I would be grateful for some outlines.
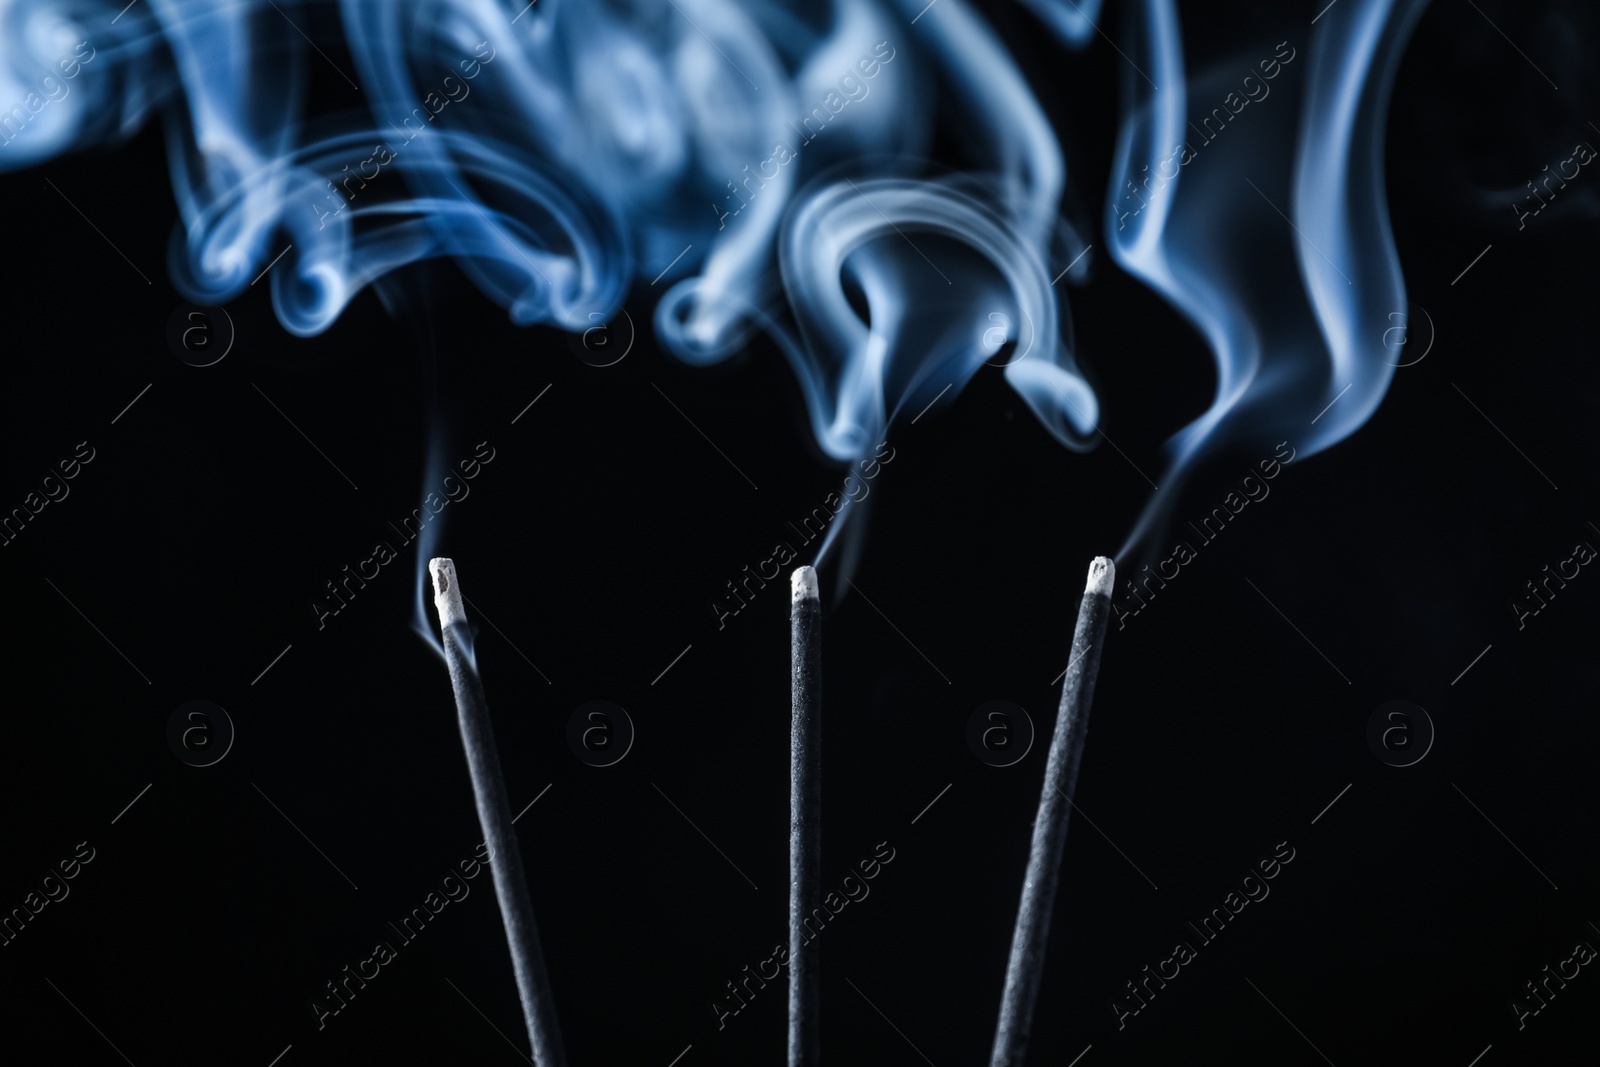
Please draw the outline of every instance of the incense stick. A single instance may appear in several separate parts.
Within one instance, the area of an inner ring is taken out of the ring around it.
[[[428,564],[435,586],[435,605],[440,618],[444,651],[459,714],[459,724],[481,827],[489,850],[489,860],[536,1067],[562,1067],[565,1061],[552,998],[515,833],[509,803],[453,561],[437,557]]]
[[[1043,968],[1061,858],[1064,851],[1071,797],[1074,792],[1103,643],[1108,627],[1115,568],[1110,558],[1096,557],[1090,565],[1086,587],[1079,611],[1055,729],[1049,753],[1011,949],[990,1067],[1022,1067]]]
[[[788,1024],[788,1067],[815,1067],[820,1061],[820,1036],[818,1016],[820,991],[817,949],[806,945],[805,922],[821,904],[820,849],[820,604],[816,572],[808,565],[792,572],[791,650],[792,718],[791,722],[790,927]]]

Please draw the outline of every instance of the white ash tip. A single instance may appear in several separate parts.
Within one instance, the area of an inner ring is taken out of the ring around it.
[[[819,590],[816,572],[813,566],[806,565],[794,570],[791,575],[791,584],[792,602],[797,602],[807,598],[819,601]]]
[[[1099,594],[1109,599],[1113,596],[1115,576],[1115,565],[1109,557],[1096,556],[1089,566],[1085,594]]]
[[[466,623],[466,616],[454,562],[451,558],[439,557],[430,560],[428,567],[435,589],[434,601],[440,620],[441,629],[454,623]]]

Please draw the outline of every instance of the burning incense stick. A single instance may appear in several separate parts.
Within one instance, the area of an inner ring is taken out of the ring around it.
[[[1074,791],[1103,643],[1108,627],[1115,568],[1110,558],[1097,557],[1092,561],[1078,616],[1055,729],[1052,737],[1008,965],[990,1067],[1022,1067],[1043,969],[1053,903],[1066,836],[1071,795]]]
[[[565,1063],[553,1002],[519,852],[508,799],[453,561],[447,558],[433,558],[428,565],[435,585],[435,605],[440,618],[444,651],[459,713],[459,724],[470,773],[479,820],[489,849],[489,860],[536,1067],[561,1067]]]
[[[818,1015],[820,995],[818,962],[815,947],[807,947],[805,922],[821,904],[820,849],[820,603],[816,572],[812,566],[803,566],[792,572],[791,649],[792,712],[791,737],[790,923],[788,1027],[788,1067],[815,1067],[821,1061]]]

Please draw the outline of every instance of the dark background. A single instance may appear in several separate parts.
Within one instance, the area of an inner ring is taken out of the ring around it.
[[[95,459],[1,554],[8,672],[0,907],[10,910],[82,840],[96,857],[0,956],[8,1045],[72,1063],[270,1063],[435,1062],[514,1063],[526,1042],[489,877],[480,878],[319,1032],[309,1003],[346,963],[353,966],[480,841],[445,667],[412,628],[420,561],[410,546],[319,632],[310,602],[418,502],[429,447],[450,464],[489,440],[496,457],[440,519],[482,628],[477,647],[515,809],[540,797],[517,825],[571,1063],[703,1064],[780,1063],[786,1022],[781,978],[718,1029],[710,1001],[787,937],[788,601],[780,578],[719,630],[710,600],[764,558],[843,476],[811,443],[797,385],[770,343],[710,370],[683,367],[651,344],[649,286],[628,302],[639,340],[619,365],[587,366],[559,331],[514,328],[447,263],[405,272],[394,316],[368,291],[320,338],[296,340],[276,323],[264,280],[227,307],[238,337],[223,363],[186,367],[164,340],[181,298],[164,269],[175,213],[158,128],[119,146],[6,177],[8,358],[0,507],[12,508],[85,439]],[[1592,1064],[1600,980],[1589,966],[1520,1031],[1509,1003],[1582,939],[1598,945],[1593,639],[1600,583],[1587,569],[1520,632],[1507,603],[1596,530],[1593,216],[1596,176],[1519,233],[1510,204],[1524,182],[1595,134],[1581,66],[1592,19],[1575,5],[1513,4],[1438,2],[1420,21],[1398,79],[1388,138],[1390,205],[1409,294],[1437,331],[1429,357],[1400,371],[1374,419],[1333,451],[1298,461],[1106,646],[1029,1063],[1141,1063],[1472,1063]],[[1056,445],[995,370],[982,371],[953,405],[893,429],[854,571],[824,566],[825,880],[832,886],[884,841],[896,858],[822,934],[824,1047],[831,1063],[986,1063],[1065,653],[1088,559],[1119,546],[1162,471],[1161,442],[1209,402],[1212,364],[1200,338],[1157,298],[1103,260],[1071,302],[1077,340],[1117,445],[1078,456]],[[1067,60],[1021,9],[989,8],[1059,128],[1079,197],[1097,219],[1113,143],[1118,56],[1101,40]],[[1040,733],[1021,763],[993,769],[967,748],[967,716],[991,698],[1022,705]],[[567,748],[567,716],[596,697],[623,705],[638,731],[626,760],[593,769]],[[165,739],[173,709],[194,698],[222,705],[238,731],[227,758],[206,769],[180,763]],[[1397,698],[1425,707],[1437,736],[1421,763],[1384,765],[1365,739],[1374,709]],[[1199,55],[1275,29],[1276,5],[1184,5],[1185,35]],[[1211,946],[1189,930],[1282,841],[1295,859]],[[1120,1032],[1110,1001],[1182,939],[1200,955]],[[1234,476],[1213,468],[1194,480],[1179,519],[1210,510]]]

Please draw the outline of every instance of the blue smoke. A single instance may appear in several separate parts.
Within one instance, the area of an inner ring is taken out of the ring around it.
[[[717,363],[763,332],[784,355],[802,389],[813,434],[827,455],[845,463],[869,455],[899,416],[953,401],[984,363],[995,364],[1044,426],[1069,449],[1091,447],[1101,404],[1073,358],[1069,312],[1052,277],[1090,243],[1060,216],[1069,175],[1054,130],[1006,47],[966,0],[829,0],[808,10],[782,0],[422,0],[418,1],[152,0],[130,7],[87,0],[0,0],[0,169],[15,169],[131,135],[154,116],[163,120],[178,214],[168,265],[178,289],[199,304],[227,303],[282,253],[270,276],[273,308],[286,329],[304,337],[326,330],[360,291],[410,263],[448,257],[516,322],[581,331],[617,313],[630,291],[662,286],[653,325],[662,347],[691,365]],[[1213,348],[1220,385],[1209,411],[1170,441],[1168,476],[1123,551],[1157,528],[1185,472],[1206,452],[1243,431],[1292,434],[1303,452],[1324,448],[1356,429],[1378,405],[1390,379],[1382,336],[1406,301],[1382,195],[1381,148],[1387,97],[1404,41],[1426,0],[1344,0],[1324,13],[1271,94],[1226,117],[1227,136],[1173,162],[1238,78],[1226,72],[1187,82],[1173,0],[1135,0],[1125,115],[1103,224],[1114,260],[1178,307]],[[1066,48],[1081,48],[1099,35],[1100,0],[1021,0]],[[307,113],[312,75],[348,96],[347,110]],[[927,160],[937,130],[963,150],[961,169],[935,171]]]
[[[1140,0],[1134,14],[1137,41],[1129,54],[1149,79],[1129,77],[1130,101],[1120,135],[1104,225],[1115,261],[1168,299],[1207,340],[1217,367],[1217,390],[1209,409],[1170,440],[1162,487],[1118,555],[1127,555],[1159,532],[1189,470],[1229,441],[1287,439],[1302,457],[1328,447],[1360,428],[1381,401],[1394,371],[1384,333],[1408,305],[1383,193],[1382,150],[1388,100],[1400,54],[1427,0],[1346,0],[1327,9],[1305,39],[1264,44],[1200,78],[1186,80],[1178,18],[1172,0]]]

